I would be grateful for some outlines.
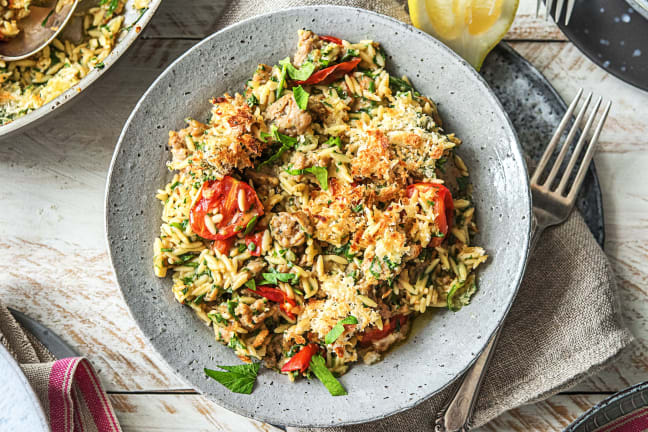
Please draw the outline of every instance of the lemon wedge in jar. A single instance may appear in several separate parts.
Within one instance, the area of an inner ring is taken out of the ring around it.
[[[479,70],[485,57],[505,35],[508,31],[514,19],[518,6],[518,0],[408,0],[409,11],[414,26],[432,35],[443,42],[472,65]]]

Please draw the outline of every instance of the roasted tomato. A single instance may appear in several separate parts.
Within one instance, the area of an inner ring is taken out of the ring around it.
[[[222,180],[214,180],[203,183],[198,198],[190,212],[190,221],[193,232],[204,238],[214,240],[222,240],[227,239],[246,229],[247,225],[257,219],[264,214],[263,207],[253,188],[246,183],[226,175]]]
[[[312,74],[307,80],[301,81],[295,81],[296,84],[301,85],[328,84],[336,80],[353,71],[361,61],[361,57],[357,57],[352,60],[337,64],[318,71]]]
[[[245,243],[252,256],[261,256],[261,249],[263,234],[263,232],[259,232],[245,236]],[[252,244],[255,246],[250,246]]]
[[[281,372],[287,372],[296,371],[305,372],[308,368],[310,364],[312,357],[317,353],[318,349],[317,345],[313,344],[309,344],[301,348],[299,352],[292,357],[290,359],[287,363],[285,363],[281,369]]]
[[[450,191],[443,185],[431,183],[416,183],[407,187],[406,191],[406,195],[411,198],[414,194],[415,189],[421,194],[426,194],[430,192],[434,192],[434,199],[433,197],[434,206],[435,222],[442,236],[433,239],[431,245],[434,247],[440,245],[445,238],[448,231],[452,226],[454,218],[454,208],[453,199]]]
[[[292,299],[288,297],[286,293],[281,290],[280,289],[264,285],[256,287],[255,293],[272,301],[279,304],[280,309],[285,312],[288,317],[294,320],[295,316],[291,310],[297,303]]]
[[[233,238],[227,238],[229,239],[221,240],[214,240],[213,244],[212,245],[212,249],[217,251],[221,253],[222,254],[227,255],[235,239]]]
[[[383,324],[383,329],[371,328],[367,330],[362,334],[362,338],[359,345],[366,346],[372,343],[372,342],[380,340],[386,337],[394,331],[398,329],[406,323],[408,319],[408,317],[404,315],[395,315]]]
[[[338,45],[343,45],[342,40],[336,37],[324,35],[325,36],[319,36],[319,39],[325,41],[337,44]]]

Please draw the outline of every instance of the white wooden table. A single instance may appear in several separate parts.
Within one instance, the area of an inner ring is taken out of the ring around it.
[[[6,303],[28,313],[58,333],[96,366],[125,431],[273,431],[274,427],[246,419],[217,406],[186,387],[144,341],[119,294],[107,256],[103,230],[103,200],[105,181],[111,155],[121,128],[136,101],[151,82],[172,60],[213,31],[222,0],[194,0],[191,11],[183,11],[181,0],[165,0],[147,30],[116,65],[78,101],[65,112],[26,133],[0,142],[0,297]],[[506,40],[548,78],[566,101],[571,99],[579,87],[591,89],[615,102],[602,137],[601,147],[595,159],[603,190],[607,237],[605,248],[616,271],[624,317],[639,342],[605,371],[591,377],[567,393],[506,413],[482,429],[496,431],[559,431],[589,407],[622,388],[648,379],[648,302],[648,237],[648,94],[627,85],[593,64],[567,41],[555,25],[534,18],[535,0],[523,0],[516,20]]]

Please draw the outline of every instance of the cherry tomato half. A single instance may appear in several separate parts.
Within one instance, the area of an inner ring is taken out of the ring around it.
[[[203,183],[198,198],[190,212],[190,221],[193,232],[204,238],[214,240],[222,240],[232,237],[238,233],[245,230],[248,223],[264,214],[263,207],[254,189],[246,183],[226,175],[222,180],[214,180]],[[209,226],[211,221],[206,221],[206,217],[210,218],[218,213],[223,217]],[[242,191],[243,210],[240,207],[239,192]]]

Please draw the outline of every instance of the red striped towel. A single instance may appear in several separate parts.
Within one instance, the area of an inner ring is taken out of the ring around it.
[[[14,357],[20,365],[24,373],[40,400],[52,432],[121,432],[116,415],[94,369],[88,360],[82,357],[67,358],[56,360],[42,344],[18,324],[4,305],[0,301],[0,341]]]

